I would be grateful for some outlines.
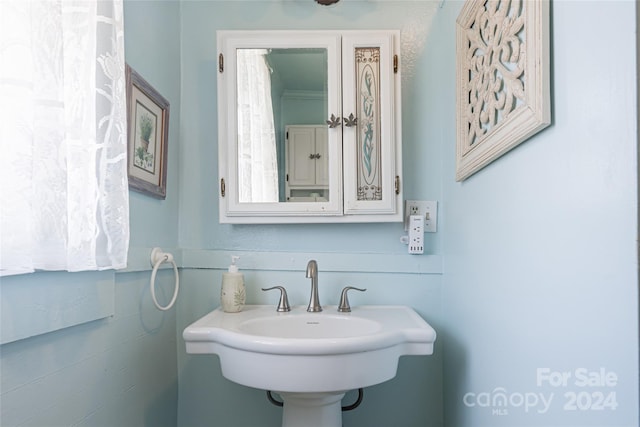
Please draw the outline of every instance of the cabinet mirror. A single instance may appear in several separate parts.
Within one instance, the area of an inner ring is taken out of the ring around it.
[[[399,76],[395,57],[398,32],[320,31],[218,31],[219,57],[218,92],[220,199],[220,221],[227,223],[347,222],[401,221],[399,98]]]
[[[326,121],[327,113],[327,50],[323,48],[292,48],[250,49],[242,48],[237,50],[236,76],[237,82],[237,106],[238,186],[240,203],[324,201],[329,200]]]

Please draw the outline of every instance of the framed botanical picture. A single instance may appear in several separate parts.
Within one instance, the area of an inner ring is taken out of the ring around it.
[[[528,0],[506,1],[466,0],[456,22],[457,56],[457,155],[456,181],[462,181],[546,127],[551,123],[550,103],[549,24],[549,0]]]
[[[129,188],[144,193],[156,198],[165,199],[166,195],[166,182],[168,149],[169,102],[163,97],[145,80],[127,64],[126,69],[127,92],[128,138],[128,170]]]

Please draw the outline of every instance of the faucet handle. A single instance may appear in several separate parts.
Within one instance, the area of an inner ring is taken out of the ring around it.
[[[366,291],[366,289],[358,288],[350,286],[346,286],[342,291],[340,301],[338,308],[338,312],[351,312],[351,308],[348,299],[347,292],[352,289],[357,290],[362,292]]]
[[[260,288],[264,291],[268,291],[271,290],[276,289],[280,290],[281,294],[280,295],[280,299],[277,308],[277,312],[289,312],[291,309],[288,300],[287,293],[285,288],[281,286],[273,286],[275,287],[265,288]]]

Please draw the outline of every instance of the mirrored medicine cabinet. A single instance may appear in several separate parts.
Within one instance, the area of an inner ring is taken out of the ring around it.
[[[218,31],[218,118],[220,223],[307,223],[340,222],[383,222],[402,221],[401,164],[400,72],[398,67],[399,31]]]

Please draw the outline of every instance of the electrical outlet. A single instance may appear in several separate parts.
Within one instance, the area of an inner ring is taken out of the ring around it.
[[[424,222],[423,227],[424,232],[437,232],[437,201],[428,201],[406,200],[405,203],[405,222],[404,220],[405,231],[409,231],[410,215],[420,215],[423,219]]]
[[[408,235],[409,239],[408,246],[409,244],[408,251],[411,254],[422,254],[424,251],[424,234],[423,227],[424,221],[422,215],[410,215]]]

